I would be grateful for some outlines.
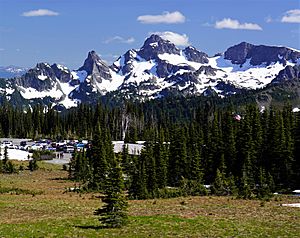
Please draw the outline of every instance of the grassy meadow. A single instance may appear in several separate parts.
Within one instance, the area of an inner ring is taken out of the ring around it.
[[[185,197],[170,199],[147,200],[129,201],[129,224],[121,229],[101,229],[97,217],[93,216],[93,211],[102,205],[97,194],[81,194],[73,192],[67,192],[68,188],[75,186],[74,182],[67,180],[67,172],[62,170],[60,166],[39,162],[40,169],[33,172],[26,170],[22,171],[17,174],[0,174],[0,237],[300,237],[300,208],[284,207],[279,205],[283,203],[293,203],[300,202],[300,197],[277,196],[267,203],[257,200],[239,200],[232,197],[217,197],[213,196],[197,197]],[[23,162],[24,166],[28,164]]]

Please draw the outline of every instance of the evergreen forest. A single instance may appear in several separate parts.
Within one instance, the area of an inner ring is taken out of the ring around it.
[[[76,152],[69,166],[69,175],[71,179],[82,182],[82,188],[88,190],[104,190],[107,175],[116,162],[111,140],[124,140],[129,143],[134,143],[138,141],[145,141],[145,145],[140,155],[130,155],[125,145],[122,152],[116,156],[121,165],[125,183],[125,188],[130,198],[139,199],[193,195],[204,195],[208,193],[219,195],[236,195],[242,198],[262,198],[270,195],[274,192],[289,192],[299,187],[300,175],[300,113],[293,113],[290,104],[280,108],[270,108],[262,111],[254,103],[245,103],[241,106],[236,106],[228,100],[198,97],[190,98],[176,98],[172,97],[145,102],[123,102],[113,106],[108,103],[100,103],[96,105],[88,105],[82,104],[75,108],[66,111],[60,112],[37,105],[30,110],[25,111],[5,103],[0,107],[0,137],[37,138],[50,138],[55,140],[66,139],[88,139],[92,142],[90,148],[81,152]]]

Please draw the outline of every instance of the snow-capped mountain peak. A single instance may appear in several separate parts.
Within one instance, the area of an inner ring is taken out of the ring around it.
[[[146,39],[143,45],[139,51],[138,50],[138,55],[140,56],[147,61],[151,59],[156,59],[158,54],[162,54],[166,53],[170,54],[179,55],[181,50],[177,48],[174,44],[167,40],[162,39],[160,36],[153,34],[148,38]]]
[[[115,91],[120,95],[141,99],[150,98],[158,98],[171,93],[186,95],[218,95],[222,97],[241,92],[245,90],[261,88],[271,83],[277,83],[299,77],[300,52],[286,47],[255,45],[245,42],[230,47],[223,53],[210,57],[204,52],[198,50],[190,45],[184,49],[180,49],[170,42],[157,35],[152,35],[145,40],[140,49],[131,49],[121,56],[111,65],[107,65],[95,51],[90,51],[82,66],[77,70],[72,71],[60,64],[38,63],[35,68],[31,69],[21,77],[5,81],[5,88],[0,88],[0,95],[4,93],[11,101],[19,94],[18,98],[22,98],[30,103],[37,100],[48,105],[70,107],[75,106],[80,102],[94,103],[104,94]]]

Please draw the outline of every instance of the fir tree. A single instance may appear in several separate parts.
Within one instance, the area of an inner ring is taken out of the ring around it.
[[[37,160],[35,159],[33,159],[29,161],[28,169],[31,171],[34,171],[38,169]]]
[[[217,169],[215,179],[212,185],[211,190],[213,194],[218,195],[226,195],[227,191],[226,190],[227,185],[224,176],[225,175],[221,173],[219,169]]]
[[[7,147],[4,148],[3,161],[3,166],[5,166],[8,162],[8,158],[9,160],[8,155],[8,151]]]
[[[145,167],[146,179],[146,183],[148,194],[149,196],[150,194],[153,198],[155,192],[157,191],[157,186],[156,167],[156,163],[155,158],[153,154],[153,144],[148,142],[147,142],[144,148],[141,153],[140,158],[140,160],[145,161]]]
[[[155,144],[153,150],[154,150],[154,154],[156,165],[156,174],[157,178],[156,180],[158,188],[165,188],[165,187],[167,184],[167,164],[168,158],[166,145],[164,145],[164,142],[163,135],[161,134],[158,142],[156,143]]]
[[[186,140],[185,133],[184,129],[175,128],[175,129],[172,136],[170,144],[170,149],[169,170],[168,168],[169,176],[169,181],[171,186],[177,186],[179,185],[179,181],[183,178],[188,178],[188,168],[187,157]]]
[[[103,131],[101,131],[100,124],[98,123],[95,130],[92,145],[89,156],[90,158],[92,169],[92,177],[89,183],[89,188],[96,190],[100,190],[103,188],[105,179],[106,179],[107,173],[108,164],[107,159],[107,153],[108,155],[105,145],[105,135]]]
[[[117,228],[121,227],[126,224],[128,219],[127,210],[128,204],[124,192],[124,180],[121,167],[119,163],[116,159],[113,159],[111,166],[108,170],[107,176],[105,181],[105,185],[103,190],[104,196],[101,201],[106,204],[101,208],[100,208],[95,211],[95,215],[100,216],[99,220],[102,226],[106,228]]]
[[[190,175],[190,179],[193,180],[197,181],[200,184],[204,183],[203,182],[203,171],[201,165],[201,159],[199,151],[197,147],[198,146],[195,146],[193,152],[194,150],[194,154],[191,157],[191,162]]]
[[[247,173],[246,165],[244,164],[242,171],[242,176],[240,180],[238,191],[238,196],[239,198],[248,199],[252,199],[254,196],[252,190],[252,185],[248,176]]]
[[[2,163],[2,171],[5,173],[15,173],[16,171],[16,169],[12,162],[10,161],[8,155],[8,150],[6,146],[4,149],[4,153],[3,158],[4,156]]]
[[[221,161],[219,167],[216,171],[216,175],[211,189],[213,194],[220,195],[228,195],[229,193],[228,182],[226,176],[226,172],[225,174],[226,168],[224,159],[224,155],[221,156]]]
[[[138,157],[140,158],[135,158],[133,161],[133,168],[131,171],[130,178],[131,176],[131,181],[129,189],[129,197],[133,199],[144,199],[148,198],[148,193],[146,183],[146,168],[145,170],[146,164],[144,159],[143,158],[145,157]]]

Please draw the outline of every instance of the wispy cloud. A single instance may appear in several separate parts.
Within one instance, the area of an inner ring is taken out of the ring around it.
[[[174,11],[176,12],[164,12],[160,15],[143,15],[138,17],[137,20],[138,21],[141,23],[146,24],[171,24],[184,23],[185,21],[185,16],[181,13],[178,11]]]
[[[188,36],[185,34],[181,34],[183,35],[174,32],[166,31],[164,32],[150,32],[149,35],[154,34],[158,35],[165,40],[167,40],[178,46],[186,46],[190,45]]]
[[[50,16],[58,16],[59,14],[60,13],[47,9],[36,9],[38,10],[33,10],[25,12],[22,13],[21,16],[28,17],[33,17]]]
[[[214,24],[207,22],[203,23],[202,22],[201,26],[206,27],[214,27]]]
[[[108,44],[113,42],[117,42],[121,43],[130,44],[136,41],[135,40],[133,37],[130,37],[126,39],[120,36],[113,36],[115,37],[111,37],[104,41],[105,44]]]
[[[271,16],[267,16],[265,19],[265,22],[270,23],[274,21],[272,17]]]
[[[282,16],[281,22],[286,23],[300,23],[300,9],[295,9],[287,11],[283,17]]]
[[[214,26],[217,29],[226,29],[243,30],[262,30],[262,27],[257,24],[253,23],[241,23],[237,20],[236,20],[229,18],[224,18],[223,20],[219,21],[216,22]]]
[[[99,55],[104,62],[109,65],[113,63],[119,56],[114,54],[108,53],[110,54],[99,54]]]

